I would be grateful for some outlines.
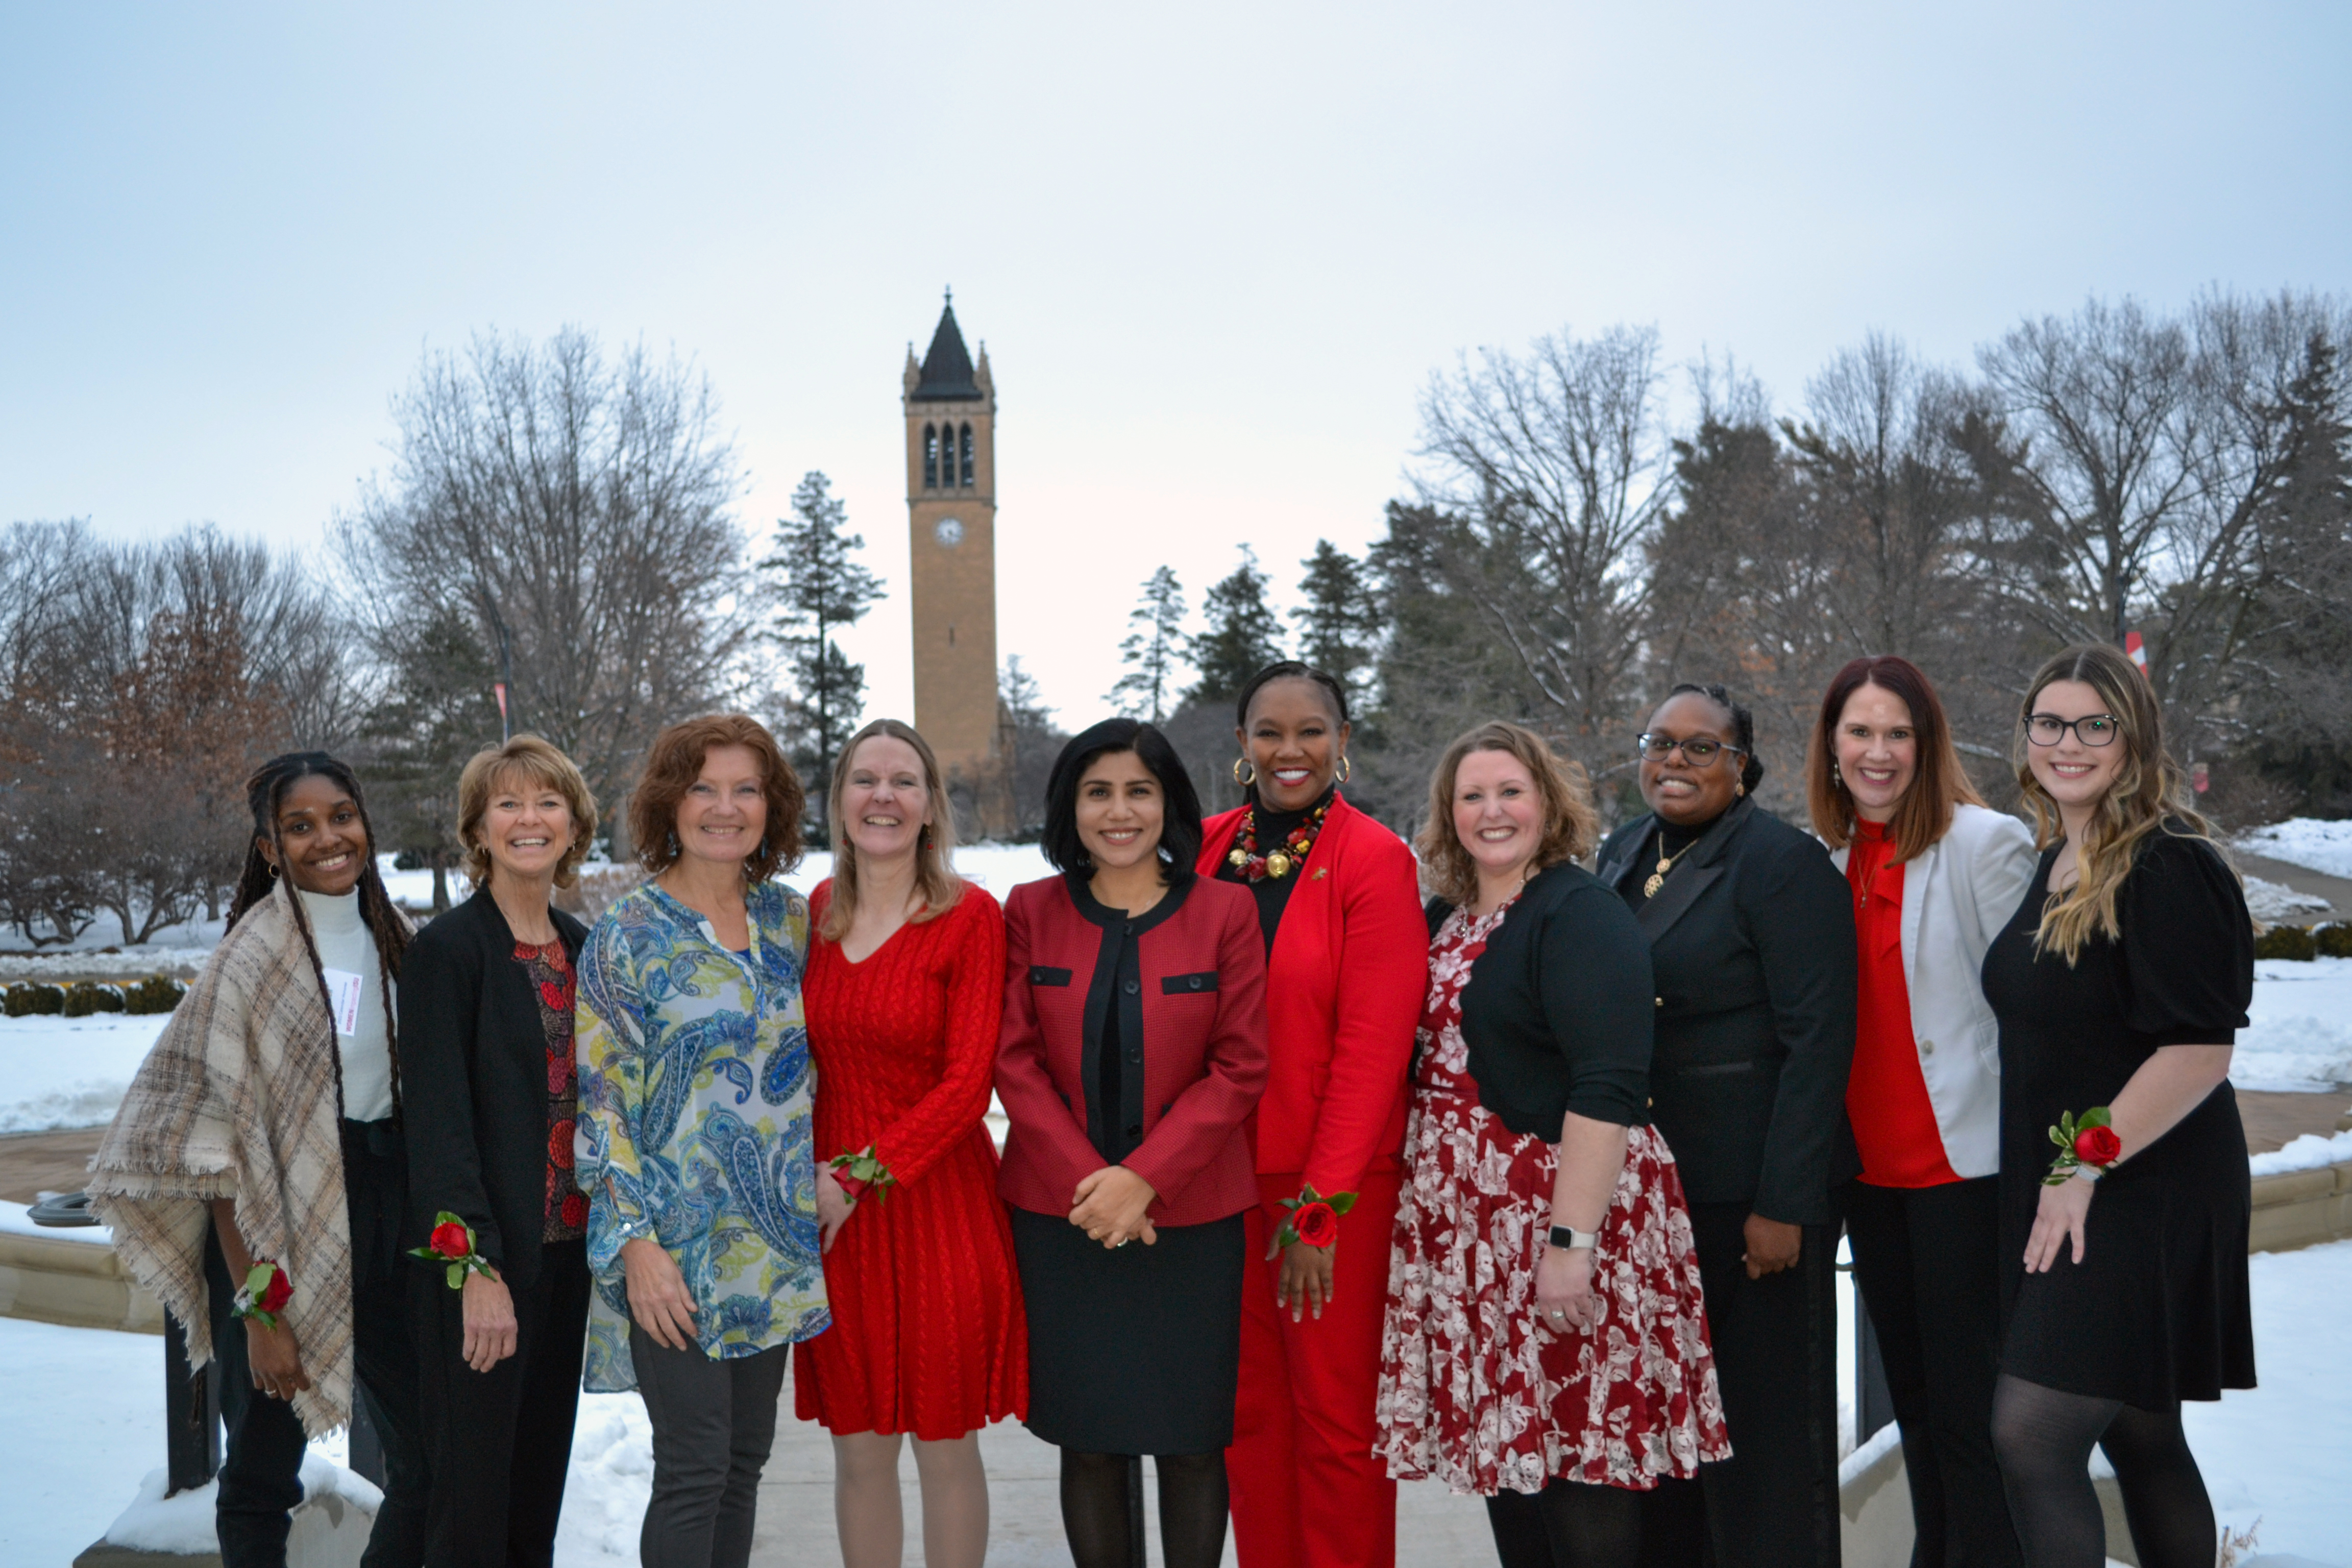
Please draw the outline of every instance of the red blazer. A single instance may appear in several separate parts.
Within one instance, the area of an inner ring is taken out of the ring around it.
[[[1143,1142],[1122,1163],[1151,1184],[1158,1195],[1148,1212],[1157,1225],[1184,1226],[1221,1219],[1256,1205],[1257,1193],[1244,1125],[1265,1081],[1265,957],[1253,900],[1241,889],[1194,878],[1138,920],[1143,1065]],[[1100,1037],[1087,1027],[1088,1000],[1112,984],[1118,933],[1082,913],[1063,877],[1021,884],[1005,901],[1007,962],[1004,1012],[996,1062],[996,1088],[1010,1123],[998,1188],[1006,1203],[1034,1213],[1067,1215],[1078,1182],[1106,1163],[1087,1132],[1084,1063]]]
[[[1336,795],[1284,910],[1269,960],[1267,1017],[1270,1061],[1266,1088],[1251,1124],[1255,1170],[1269,1173],[1298,1173],[1321,1194],[1354,1191],[1368,1168],[1395,1169],[1402,1147],[1410,1060],[1427,987],[1429,939],[1412,854],[1398,837]],[[1240,808],[1208,820],[1199,868],[1204,879],[1213,874],[1230,849],[1244,813]]]

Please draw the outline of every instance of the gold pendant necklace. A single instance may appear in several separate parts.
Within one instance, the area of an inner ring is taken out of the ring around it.
[[[1675,862],[1695,847],[1698,839],[1695,839],[1671,856],[1662,854],[1652,875],[1643,882],[1643,895],[1645,899],[1654,898]],[[1660,842],[1663,851],[1664,837],[1661,832]]]

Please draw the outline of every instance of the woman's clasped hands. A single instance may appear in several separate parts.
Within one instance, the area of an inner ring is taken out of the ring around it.
[[[1157,1232],[1147,1210],[1159,1194],[1148,1181],[1123,1165],[1109,1165],[1083,1177],[1076,1189],[1069,1221],[1109,1249],[1139,1238],[1146,1246],[1156,1245]]]

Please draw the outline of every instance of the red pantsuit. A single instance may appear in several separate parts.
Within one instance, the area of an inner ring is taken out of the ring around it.
[[[1384,1294],[1399,1189],[1407,1072],[1427,973],[1427,931],[1411,853],[1388,829],[1335,798],[1285,904],[1267,963],[1268,1084],[1249,1127],[1261,1202],[1247,1216],[1252,1276],[1244,1291],[1235,1436],[1226,1456],[1235,1545],[1241,1568],[1390,1568],[1395,1558],[1395,1485],[1372,1453]],[[1286,1213],[1280,1203],[1311,1183],[1319,1194],[1356,1192],[1335,1253],[1334,1294],[1318,1319],[1276,1307],[1280,1258],[1262,1261]],[[1199,870],[1215,876],[1244,816],[1236,810],[1207,822]]]

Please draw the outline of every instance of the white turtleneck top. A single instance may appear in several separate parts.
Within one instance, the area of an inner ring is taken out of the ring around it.
[[[325,978],[341,1066],[344,1117],[367,1122],[389,1118],[394,1112],[394,1091],[387,1019],[387,1003],[375,941],[361,912],[358,891],[334,898],[297,889],[305,907]]]

